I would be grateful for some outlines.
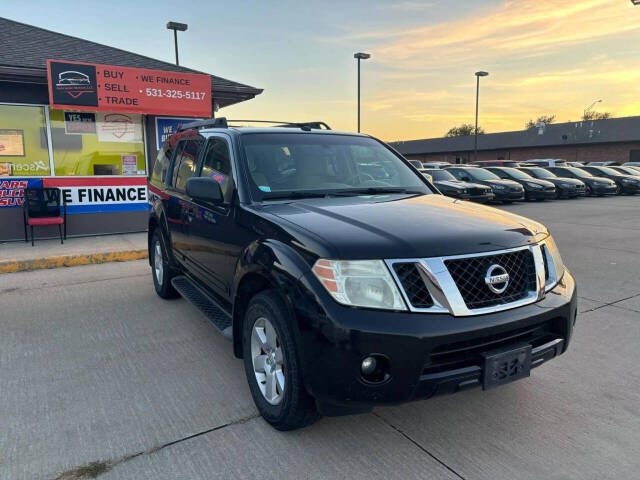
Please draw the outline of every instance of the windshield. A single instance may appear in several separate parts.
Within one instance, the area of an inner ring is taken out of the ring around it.
[[[449,172],[445,170],[435,169],[430,169],[426,170],[422,171],[432,176],[433,180],[438,181],[456,181],[457,179]]]
[[[638,175],[640,172],[631,168],[625,167],[616,167],[613,169],[621,173],[632,175]]]
[[[594,176],[592,174],[586,171],[579,168],[573,167],[567,167],[566,169],[574,174],[578,177],[585,178]]]
[[[372,138],[347,135],[308,133],[252,133],[241,136],[253,195],[255,199],[318,196],[334,193],[370,194],[400,192],[429,194],[433,192],[416,172],[382,144]]]
[[[527,171],[525,172],[530,174],[536,178],[556,178],[556,175],[549,171],[542,168],[531,168],[526,170]]]
[[[611,175],[616,176],[614,175],[619,175],[619,172],[617,172],[611,168],[609,167],[598,166],[598,167],[594,169],[596,170],[603,173],[607,175]]]
[[[528,174],[514,168],[504,168],[503,171],[513,178],[525,180],[526,179],[531,179],[532,177]]]
[[[491,172],[480,168],[470,168],[468,169],[464,169],[464,172],[468,173],[473,179],[480,180],[495,180],[500,179],[498,176]]]

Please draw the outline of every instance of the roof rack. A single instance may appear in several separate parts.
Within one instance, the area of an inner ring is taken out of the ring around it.
[[[331,130],[327,123],[321,121],[303,122],[272,121],[268,120],[233,120],[223,117],[219,117],[214,119],[209,119],[191,122],[183,125],[177,131],[182,131],[191,129],[212,128],[229,128],[229,123],[263,123],[274,124],[273,127],[300,128],[304,130],[320,129]]]

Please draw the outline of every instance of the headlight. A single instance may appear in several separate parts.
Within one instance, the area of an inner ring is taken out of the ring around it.
[[[469,190],[467,189],[462,189],[461,192],[463,194],[468,194],[469,192]]]
[[[315,275],[335,300],[343,305],[393,310],[407,310],[406,306],[390,273],[382,260],[346,261],[318,259],[312,269]]]
[[[541,185],[536,183],[528,182],[527,183],[527,184],[530,188],[535,189],[541,189],[544,187]]]
[[[542,252],[546,257],[546,262],[549,273],[548,278],[545,283],[545,289],[548,290],[552,289],[560,280],[564,274],[564,265],[559,251],[551,235],[550,234],[543,244]]]

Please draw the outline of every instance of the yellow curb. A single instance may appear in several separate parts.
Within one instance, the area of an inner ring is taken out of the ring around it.
[[[69,255],[64,255],[19,261],[12,261],[0,262],[0,274],[5,273],[11,273],[43,269],[48,269],[112,262],[122,262],[143,259],[148,257],[148,253],[146,249],[144,250],[136,250],[89,254]]]

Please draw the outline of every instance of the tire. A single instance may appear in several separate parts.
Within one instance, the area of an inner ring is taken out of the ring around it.
[[[585,196],[593,196],[593,190],[591,186],[587,185],[586,184],[585,191]]]
[[[621,185],[617,184],[616,185],[615,195],[622,195],[623,193],[623,189]]]
[[[156,228],[153,233],[149,251],[149,256],[151,261],[153,281],[156,293],[162,298],[167,299],[175,298],[179,297],[179,293],[174,289],[171,283],[171,279],[176,275],[176,271],[170,264],[167,253],[166,246],[166,242],[160,230]],[[161,261],[156,262],[159,256]]]
[[[319,416],[314,399],[307,393],[304,385],[294,333],[291,326],[292,319],[279,295],[273,290],[267,290],[259,293],[252,298],[248,305],[243,324],[243,358],[246,374],[253,400],[263,418],[276,429],[283,431],[297,429],[312,424]],[[254,369],[254,363],[259,366]]]

